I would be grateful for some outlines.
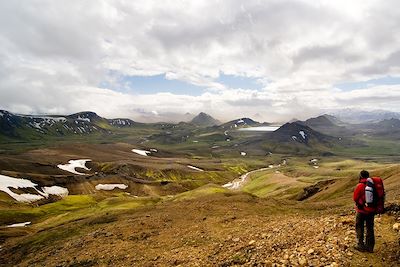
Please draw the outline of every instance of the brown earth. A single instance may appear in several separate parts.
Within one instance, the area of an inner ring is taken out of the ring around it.
[[[103,211],[59,224],[54,224],[65,214],[55,215],[49,219],[53,223],[46,225],[46,221],[23,228],[0,229],[1,234],[8,239],[0,245],[0,266],[204,266],[400,266],[399,233],[392,229],[393,224],[400,221],[398,212],[376,218],[376,247],[374,253],[360,253],[352,248],[355,239],[353,207],[351,201],[351,193],[357,181],[356,177],[335,180],[332,184],[322,185],[317,192],[301,202],[279,198],[292,186],[306,186],[296,179],[301,175],[290,176],[283,173],[275,173],[265,182],[282,184],[280,188],[264,198],[260,198],[241,192],[215,193],[186,200],[178,197],[166,198],[157,204],[138,208]],[[73,146],[64,145],[52,148],[34,150],[15,155],[0,154],[0,168],[2,174],[18,177],[29,178],[38,183],[64,185],[74,194],[94,194],[94,184],[103,182],[128,183],[131,194],[164,196],[181,192],[200,186],[202,182],[218,180],[219,184],[232,180],[233,174],[223,172],[221,160],[186,158],[160,151],[160,157],[142,157],[131,152],[132,146],[128,144],[82,144]],[[399,200],[399,166],[381,166],[375,172],[384,178],[390,201]],[[90,176],[75,176],[58,169],[55,165],[69,161],[71,159],[92,158]],[[193,165],[208,170],[202,174],[188,169],[186,165]],[[115,193],[102,192],[104,198]],[[165,177],[169,179],[169,183],[161,184]],[[9,203],[0,201],[0,207]],[[66,212],[72,214],[76,211]]]
[[[97,193],[95,187],[98,183],[122,183],[128,185],[126,192],[139,196],[158,195],[162,196],[184,192],[205,184],[211,181],[223,183],[229,181],[233,176],[222,167],[221,159],[203,159],[185,158],[173,153],[160,150],[147,157],[136,154],[130,151],[134,148],[143,149],[136,145],[121,143],[114,144],[65,144],[52,147],[32,150],[16,154],[0,154],[0,174],[13,177],[29,179],[41,186],[49,186],[56,185],[68,188],[70,194],[92,194]],[[88,174],[84,176],[73,174],[57,168],[57,164],[65,164],[72,159],[92,159],[86,166],[92,170],[77,169],[77,171]],[[207,170],[206,174],[186,167],[191,165]],[[0,198],[13,200],[0,191]]]
[[[377,242],[374,253],[360,253],[352,248],[355,239],[354,224],[354,216],[351,205],[340,208],[329,208],[328,204],[316,203],[312,204],[262,199],[243,193],[225,193],[184,201],[166,201],[155,206],[116,213],[111,213],[72,222],[40,232],[33,232],[23,237],[11,239],[1,246],[0,257],[2,266],[242,266],[399,266],[400,262],[398,234],[391,228],[397,217],[386,215],[376,219],[376,238]]]

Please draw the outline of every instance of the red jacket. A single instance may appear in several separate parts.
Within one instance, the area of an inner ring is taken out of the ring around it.
[[[353,200],[355,201],[356,207],[355,207],[357,212],[365,214],[375,213],[375,209],[371,207],[366,207],[365,204],[366,200],[365,199],[365,189],[367,180],[366,178],[362,178],[359,182],[354,191],[353,196]]]

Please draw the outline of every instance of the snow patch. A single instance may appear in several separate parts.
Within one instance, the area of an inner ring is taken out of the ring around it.
[[[152,153],[149,151],[137,149],[132,149],[132,153],[133,152],[140,155],[144,156],[148,156],[148,154]]]
[[[91,122],[90,118],[86,118],[78,116],[77,120],[82,121]]]
[[[29,115],[29,116],[18,114],[18,116],[23,117],[29,118],[32,119],[41,119],[48,123],[61,122],[65,122],[68,120],[64,117],[59,117],[43,116],[35,116]]]
[[[60,164],[56,166],[61,169],[69,172],[74,174],[81,175],[86,175],[85,173],[81,173],[76,171],[75,169],[78,168],[82,168],[82,169],[90,171],[90,169],[85,166],[86,162],[91,161],[91,159],[81,159],[77,160],[70,160],[69,159],[68,164]]]
[[[112,125],[124,125],[122,126],[128,125],[130,126],[131,124],[129,120],[119,119],[113,119],[111,122]]]
[[[153,149],[153,148],[149,150],[152,152],[158,152],[158,150],[157,149]]]
[[[41,124],[37,122],[33,122],[29,124],[31,125],[31,126],[38,129],[41,129]]]
[[[238,124],[243,123],[244,123],[244,120],[243,119],[239,119],[237,122]]]
[[[0,175],[0,190],[6,193],[19,202],[23,202],[28,203],[43,199],[44,197],[48,198],[50,194],[57,195],[63,197],[68,195],[68,189],[57,186],[47,187],[43,187],[41,191],[36,188],[37,184],[36,184],[31,181],[27,179],[8,177],[10,176]],[[21,188],[33,188],[38,194],[25,193],[19,194],[13,192],[10,188],[18,189]]]
[[[31,222],[24,222],[22,223],[17,223],[6,226],[7,228],[22,227],[26,227],[26,226],[31,224]]]
[[[304,138],[302,139],[306,139],[306,135],[307,136],[304,131],[299,131],[299,134]]]
[[[199,171],[203,172],[204,170],[194,166],[188,165],[187,166],[188,168]]]
[[[68,196],[69,192],[67,188],[62,187],[58,186],[53,186],[49,187],[43,187],[42,189],[44,193],[44,194],[51,195],[56,195],[62,197],[62,198]]]
[[[116,188],[121,189],[123,190],[127,188],[128,186],[124,184],[99,184],[95,186],[95,189],[98,190],[108,190],[106,191],[114,190]]]
[[[0,175],[0,191],[2,191],[6,193],[16,200],[20,202],[33,202],[44,198],[44,197],[40,195],[30,194],[19,194],[15,193],[8,188],[12,188],[16,189],[23,188],[35,188],[36,184],[29,180],[25,179],[9,177],[8,176]]]

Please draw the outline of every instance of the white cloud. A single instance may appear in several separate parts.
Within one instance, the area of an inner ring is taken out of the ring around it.
[[[113,117],[149,118],[152,111],[157,111],[159,118],[166,114],[206,111],[223,120],[260,113],[266,121],[313,115],[326,108],[365,107],[380,107],[399,111],[400,86],[377,86],[367,89],[348,92],[335,88],[333,84],[377,78],[388,75],[400,76],[400,36],[396,33],[400,27],[400,9],[397,1],[296,1],[292,0],[246,1],[49,1],[24,2],[2,1],[0,5],[0,108],[26,113],[69,113],[84,110],[93,110],[104,116]],[[153,75],[166,73],[166,79],[178,79],[209,88],[200,96],[166,94],[134,95],[99,88],[100,82],[109,81],[124,87],[115,80],[115,76],[134,75]],[[215,81],[220,73],[258,78],[268,82],[263,90],[233,89]]]

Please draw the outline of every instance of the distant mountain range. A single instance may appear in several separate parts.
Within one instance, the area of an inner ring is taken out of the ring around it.
[[[356,124],[365,123],[378,122],[384,120],[388,120],[393,118],[396,119],[400,119],[400,112],[394,112],[382,110],[375,110],[367,111],[352,109],[343,109],[343,110],[328,112],[331,115],[335,117],[344,122],[349,123]]]
[[[350,136],[356,133],[355,132],[355,131],[351,129],[350,125],[341,121],[335,117],[330,115],[324,114],[326,115],[322,115],[315,118],[311,118],[305,121],[297,121],[297,123],[307,126],[315,130],[327,135],[341,137],[346,136]]]
[[[260,123],[249,118],[240,118],[222,124],[217,120],[202,111],[189,122],[182,122],[177,124],[169,123],[139,123],[127,118],[108,119],[101,117],[95,113],[87,111],[69,115],[22,115],[0,110],[0,137],[25,140],[36,139],[42,139],[49,135],[59,137],[95,134],[108,135],[115,133],[132,134],[134,130],[146,128],[152,132],[149,138],[153,140],[159,140],[166,143],[184,142],[196,133],[205,136],[212,136],[206,133],[213,132],[213,140],[233,140],[232,131],[239,128],[265,126],[270,123]],[[332,142],[337,143],[338,138],[351,138],[358,135],[365,135],[395,139],[400,139],[400,120],[396,118],[385,119],[377,122],[359,123],[355,124],[346,122],[332,115],[326,114],[303,121],[296,121],[287,123],[272,133],[267,133],[269,139],[278,142],[294,142],[312,147],[317,143],[327,145]]]
[[[120,118],[116,119],[106,119],[99,116],[93,112],[82,112],[65,116],[58,116],[50,115],[46,116],[36,115],[26,115],[14,114],[0,109],[0,135],[13,138],[29,139],[46,135],[62,136],[71,135],[84,135],[94,133],[109,133],[114,128],[134,127],[141,124],[128,119],[124,119]]]
[[[386,119],[375,121],[352,123],[345,122],[331,115],[326,115],[326,114],[315,118],[311,118],[305,121],[298,121],[298,123],[308,126],[313,129],[324,134],[337,137],[351,137],[359,135],[364,135],[394,139],[400,139],[400,119],[395,118]],[[385,116],[389,116],[387,112]]]

